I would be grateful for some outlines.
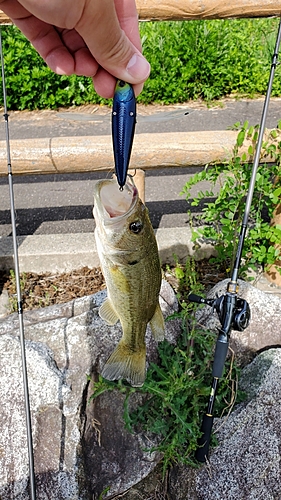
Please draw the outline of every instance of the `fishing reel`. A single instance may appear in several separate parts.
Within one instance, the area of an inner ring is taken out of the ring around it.
[[[250,308],[248,302],[245,300],[227,292],[226,294],[221,296],[214,299],[206,299],[195,294],[190,294],[187,299],[191,302],[199,303],[208,305],[217,312],[221,325],[224,325],[226,321],[229,322],[230,327],[237,331],[244,331],[249,324],[250,318],[251,317]],[[231,318],[226,319],[229,315],[230,312]],[[232,307],[229,307],[231,303]]]

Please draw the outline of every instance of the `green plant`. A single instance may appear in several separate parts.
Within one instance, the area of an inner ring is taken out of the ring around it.
[[[198,243],[202,237],[213,242],[217,251],[217,260],[230,262],[230,269],[236,252],[245,206],[245,200],[248,192],[252,169],[252,162],[258,136],[258,126],[249,126],[247,121],[241,127],[238,123],[234,126],[240,127],[230,160],[225,163],[207,165],[204,170],[194,175],[185,185],[182,191],[188,201],[191,199],[190,192],[191,187],[201,181],[209,181],[213,187],[211,190],[201,191],[190,202],[193,207],[203,203],[202,215],[199,219],[202,228],[193,229],[193,240]],[[277,245],[281,242],[281,225],[272,225],[271,221],[276,205],[280,203],[281,187],[280,169],[281,155],[281,134],[278,128],[267,132],[262,145],[261,160],[257,173],[254,193],[250,211],[249,225],[244,244],[243,255],[243,264],[241,268],[241,274],[250,267],[255,268],[258,263],[266,269],[278,258],[280,251]],[[247,152],[242,150],[246,139],[248,140]],[[269,164],[265,162],[266,157],[271,157],[274,162]]]
[[[216,332],[197,327],[194,315],[194,305],[186,300],[186,294],[192,292],[198,292],[200,287],[196,278],[194,263],[190,259],[185,266],[181,267],[177,262],[175,271],[180,279],[178,295],[181,307],[180,312],[173,316],[180,318],[182,326],[182,334],[174,346],[165,341],[159,344],[159,364],[152,363],[148,371],[146,380],[142,388],[133,388],[122,382],[108,382],[101,377],[94,385],[94,392],[91,398],[95,398],[106,391],[119,390],[125,395],[124,410],[124,419],[126,427],[131,431],[136,430],[141,430],[150,436],[158,435],[158,445],[151,449],[160,451],[163,456],[163,473],[173,462],[181,462],[196,465],[193,454],[197,447],[197,441],[200,435],[201,418],[205,411],[211,383],[211,369]],[[233,393],[237,391],[232,386],[237,382],[238,370],[230,359],[225,366],[226,375],[219,388],[217,400],[216,415],[220,415],[224,408],[232,405],[234,401]],[[142,394],[144,402],[132,412],[130,408],[130,396],[134,393]]]
[[[106,487],[99,496],[98,499],[98,500],[102,500],[104,499],[106,494],[110,491],[110,487]]]
[[[277,25],[276,21],[272,22],[252,19],[235,20],[211,20],[186,22],[182,21],[159,23],[144,23],[140,25],[143,42],[144,53],[151,64],[151,75],[145,86],[141,98],[143,102],[160,101],[164,103],[181,102],[191,99],[203,98],[208,101],[230,94],[243,94],[249,96],[265,92]],[[280,88],[275,78],[273,93],[280,92]]]
[[[17,286],[15,272],[12,268],[10,271],[10,275],[11,287],[9,300],[10,312],[17,312],[18,310]],[[26,278],[26,273],[21,273],[20,278],[20,290],[22,294],[24,290],[25,289],[27,277]]]
[[[278,24],[278,19],[263,19],[199,20],[194,21],[152,22],[139,23],[144,53],[151,65],[151,74],[138,98],[139,102],[146,104],[156,102],[167,104],[176,103],[199,98],[209,101],[231,94],[237,96],[246,95],[252,97],[266,92],[267,82]],[[15,26],[4,26],[2,32],[8,104],[8,109],[39,109],[95,103],[102,104],[111,102],[100,97],[94,90],[91,77],[56,75],[50,70],[29,42]],[[272,94],[278,97],[281,92],[281,67],[277,65]],[[0,98],[2,102],[2,86],[0,86]]]
[[[3,31],[3,47],[7,93],[7,101],[8,109],[32,109],[55,108],[62,106],[78,105],[93,101],[99,103],[108,102],[95,93],[91,78],[82,77],[73,75],[69,76],[64,76],[57,75],[51,71],[29,42],[19,30],[14,26],[7,26]],[[3,99],[2,85],[0,91],[1,102]]]

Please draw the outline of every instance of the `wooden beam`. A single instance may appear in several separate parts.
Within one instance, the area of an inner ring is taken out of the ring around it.
[[[3,11],[0,10],[0,25],[9,25],[13,24],[9,17],[7,16],[6,15]]]
[[[137,8],[139,15],[139,19],[144,21],[153,20],[185,20],[208,19],[239,18],[280,16],[281,12],[281,0],[263,0],[259,2],[256,0],[237,0],[234,2],[228,2],[224,0],[136,0]],[[12,24],[11,20],[0,10],[0,24]]]
[[[36,139],[10,140],[12,169],[13,173],[17,175],[34,174],[45,174],[102,171],[114,172],[114,163],[112,147],[112,137],[108,136],[64,137]],[[230,156],[237,137],[237,131],[215,131],[168,133],[140,134],[135,135],[130,165],[130,169],[139,168],[144,170],[158,168],[197,166],[202,166],[215,161],[225,161]],[[7,175],[6,146],[4,141],[0,141],[0,176]],[[245,141],[245,153],[250,144]]]
[[[238,0],[231,2],[223,0],[136,0],[140,20],[185,20],[208,19],[262,17],[279,16],[281,13],[281,0],[263,0],[259,2],[256,0]]]

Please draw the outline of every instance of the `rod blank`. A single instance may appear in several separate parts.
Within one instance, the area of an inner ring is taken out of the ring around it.
[[[12,173],[9,134],[9,128],[7,108],[5,77],[2,38],[2,29],[0,26],[0,50],[3,92],[5,129],[8,177],[10,200],[10,206],[12,229],[13,248],[16,286],[18,312],[19,326],[19,332],[21,352],[22,367],[25,409],[28,453],[30,481],[30,496],[31,500],[36,500],[35,476],[34,467],[34,458],[33,451],[32,430],[30,406],[26,357],[24,332],[23,313],[21,293],[20,280],[19,263],[17,241],[14,195]]]

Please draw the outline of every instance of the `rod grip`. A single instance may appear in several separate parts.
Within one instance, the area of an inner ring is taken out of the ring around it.
[[[213,377],[218,379],[222,377],[225,361],[228,349],[228,341],[224,336],[223,340],[218,339],[216,345],[214,357],[213,367],[212,374]]]
[[[205,462],[208,455],[211,436],[214,416],[209,415],[205,414],[203,418],[201,429],[203,433],[201,437],[199,438],[198,443],[198,447],[195,453],[195,458],[200,462]]]

